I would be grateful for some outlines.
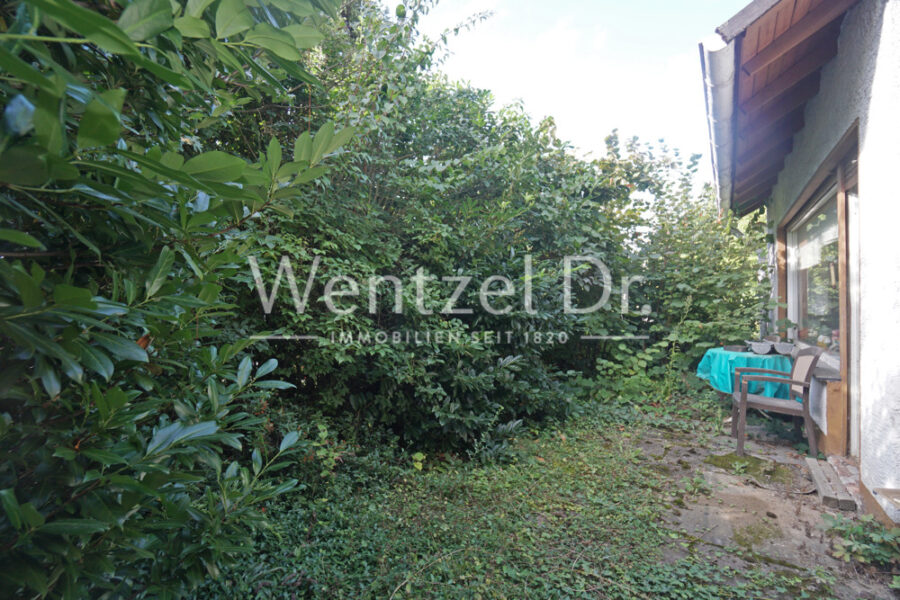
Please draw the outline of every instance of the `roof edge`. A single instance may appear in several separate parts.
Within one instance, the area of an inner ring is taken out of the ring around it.
[[[729,43],[740,35],[753,23],[763,16],[778,4],[782,0],[754,0],[734,16],[716,29],[716,31],[726,43]]]

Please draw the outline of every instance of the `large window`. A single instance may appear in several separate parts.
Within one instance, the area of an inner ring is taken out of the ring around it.
[[[788,317],[797,324],[794,334],[799,341],[824,348],[835,357],[839,354],[840,324],[840,290],[838,256],[838,243],[839,233],[836,188],[832,188],[818,199],[806,213],[788,229],[787,244],[788,286]]]

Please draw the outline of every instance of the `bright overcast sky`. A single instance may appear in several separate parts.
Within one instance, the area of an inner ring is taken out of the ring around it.
[[[551,114],[556,120],[559,135],[583,151],[603,154],[605,137],[616,127],[622,136],[636,135],[647,142],[662,139],[685,154],[702,153],[701,178],[711,178],[698,46],[699,41],[713,34],[716,27],[738,12],[748,0],[443,0],[421,23],[421,30],[431,38],[480,11],[494,11],[492,17],[449,41],[451,54],[442,70],[452,79],[465,80],[477,87],[491,90],[500,105],[521,99],[534,121]]]

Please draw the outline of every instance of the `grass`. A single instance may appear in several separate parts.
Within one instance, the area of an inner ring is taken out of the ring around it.
[[[649,418],[610,420],[596,417],[581,418],[560,429],[517,441],[513,464],[480,466],[448,457],[426,457],[421,472],[409,460],[384,452],[349,458],[330,476],[287,501],[267,507],[276,527],[258,540],[252,552],[196,593],[198,598],[237,598],[693,598],[823,597],[824,591],[810,573],[772,573],[763,565],[737,570],[716,566],[716,559],[693,550],[696,544],[661,524],[676,484],[651,466],[634,444]]]

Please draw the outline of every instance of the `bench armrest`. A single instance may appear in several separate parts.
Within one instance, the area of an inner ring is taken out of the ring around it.
[[[749,375],[742,378],[742,387],[747,387],[747,383],[751,381],[762,382],[767,382],[782,383],[788,385],[796,385],[801,386],[805,389],[810,387],[810,383],[797,380],[788,379],[759,375]]]
[[[792,375],[788,372],[760,368],[744,367],[739,367],[734,369],[734,376],[733,391],[738,393],[741,388],[741,381],[746,377],[750,377],[750,374],[768,374],[786,378]]]
[[[791,373],[782,371],[767,369],[744,367],[739,367],[735,369],[735,374],[744,373],[765,373],[774,374],[785,377],[789,377]]]

